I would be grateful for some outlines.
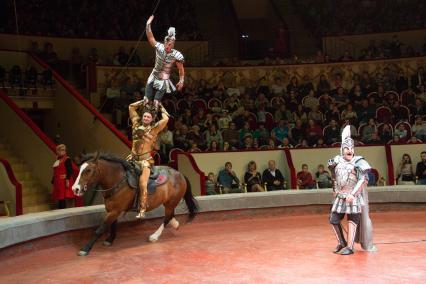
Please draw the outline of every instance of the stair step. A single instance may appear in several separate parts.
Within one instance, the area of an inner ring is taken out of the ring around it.
[[[38,193],[34,194],[28,195],[23,196],[22,200],[24,208],[25,207],[29,207],[37,205],[48,204],[50,200],[50,197],[47,195],[36,194]]]
[[[26,164],[22,163],[10,163],[11,166],[13,171],[19,172],[23,172],[27,171],[28,173],[28,168]]]
[[[51,210],[50,205],[46,203],[47,204],[41,204],[32,206],[24,207],[23,209],[23,213],[26,214],[40,212],[47,211]]]
[[[20,172],[14,172],[14,174],[17,180],[22,183],[22,182],[29,181],[33,179],[32,176],[31,172],[26,171],[22,171]]]

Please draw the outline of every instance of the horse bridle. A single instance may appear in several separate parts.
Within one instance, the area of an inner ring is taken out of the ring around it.
[[[127,176],[128,175],[124,174],[123,178],[110,188],[106,189],[95,189],[96,192],[105,192],[114,191],[116,189],[121,187],[123,183],[127,180]],[[98,176],[100,176],[100,170],[98,165],[96,163],[95,165]]]

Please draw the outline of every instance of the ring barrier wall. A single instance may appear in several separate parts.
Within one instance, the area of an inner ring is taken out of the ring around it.
[[[20,216],[7,218],[0,222],[0,249],[24,242],[64,232],[99,226],[105,213],[104,205],[93,206],[73,208],[28,214]],[[332,200],[332,194],[331,189],[323,189],[307,191],[282,191],[218,195],[197,197],[201,213],[217,213],[245,209],[251,212],[256,209],[285,208],[294,209],[300,207],[306,209],[321,206],[329,206]],[[370,205],[381,205],[394,204],[398,206],[416,208],[420,203],[420,206],[426,202],[426,186],[397,186],[393,187],[377,187],[369,192]],[[147,213],[146,221],[164,216],[164,208],[160,207],[153,211]],[[129,213],[119,219],[119,222],[134,221],[135,213]],[[182,201],[176,209],[177,215],[188,214],[185,206]],[[226,214],[222,216],[231,218],[234,214]],[[179,220],[185,216],[178,216]]]

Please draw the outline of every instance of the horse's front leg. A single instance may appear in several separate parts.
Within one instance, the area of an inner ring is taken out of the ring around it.
[[[116,219],[111,225],[109,235],[105,241],[103,243],[104,246],[111,246],[116,237],[117,221]]]
[[[118,216],[119,215],[115,213],[117,212],[108,212],[104,219],[104,221],[98,228],[95,232],[93,236],[87,244],[82,247],[78,253],[79,256],[85,256],[89,253],[92,248],[94,244],[99,238],[101,236],[104,234],[112,223],[117,220]]]

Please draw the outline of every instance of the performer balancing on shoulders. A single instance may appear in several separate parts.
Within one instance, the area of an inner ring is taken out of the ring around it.
[[[176,90],[176,86],[179,91],[181,91],[184,85],[184,66],[183,68],[184,59],[183,55],[177,50],[173,49],[176,40],[174,27],[170,27],[168,30],[168,34],[164,40],[164,44],[157,42],[155,39],[151,29],[151,24],[155,16],[151,15],[147,21],[146,26],[146,33],[150,45],[156,49],[156,53],[155,66],[148,79],[145,91],[145,96],[144,98],[145,102],[152,102],[153,99],[155,107],[158,108],[158,104],[160,103],[162,98],[165,93],[170,93]],[[179,81],[175,87],[170,79],[171,69],[175,62],[179,72]]]
[[[132,134],[133,142],[131,154],[126,159],[136,164],[141,168],[141,174],[139,179],[140,201],[140,212],[135,218],[142,218],[145,216],[145,212],[147,208],[147,187],[148,181],[151,171],[151,167],[154,163],[151,153],[155,145],[159,133],[164,129],[167,124],[169,119],[169,115],[164,107],[160,104],[160,108],[162,115],[161,119],[155,123],[153,118],[155,110],[144,101],[142,100],[133,103],[129,105],[129,114],[132,124]],[[140,112],[142,115],[142,119],[139,115]]]
[[[354,141],[350,136],[350,127],[349,125],[344,128],[342,134],[341,153],[333,158],[329,160],[328,164],[334,178],[334,183],[333,187],[334,197],[330,217],[330,221],[337,239],[338,244],[334,252],[343,255],[349,255],[354,253],[354,241],[361,243],[362,248],[368,251],[375,251],[376,249],[373,243],[372,236],[372,224],[368,214],[368,196],[366,188],[368,183],[368,172],[371,168],[367,161],[362,156],[354,156]],[[341,221],[346,213],[348,221],[348,228],[347,241],[344,237]]]

